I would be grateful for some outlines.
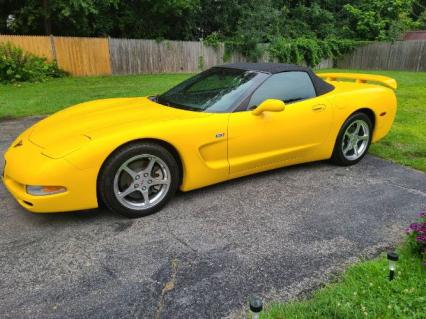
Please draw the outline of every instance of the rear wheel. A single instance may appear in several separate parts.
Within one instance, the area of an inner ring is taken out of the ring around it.
[[[335,145],[332,157],[332,161],[338,165],[347,166],[358,163],[366,154],[371,143],[372,133],[372,123],[369,117],[363,113],[355,113],[346,120],[341,129]]]
[[[139,144],[131,144],[120,149],[112,154],[103,167],[100,177],[98,186],[100,195],[105,205],[111,210],[131,218],[135,218],[145,216],[158,211],[169,201],[176,191],[178,187],[180,173],[178,165],[172,154],[165,148],[159,145],[152,143],[141,143]]]

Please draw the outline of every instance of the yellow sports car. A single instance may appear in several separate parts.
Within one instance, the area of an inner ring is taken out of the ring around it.
[[[246,175],[285,166],[306,162],[329,159],[340,165],[352,165],[361,160],[366,153],[370,144],[385,136],[391,127],[396,113],[395,80],[384,76],[340,73],[315,74],[308,68],[293,65],[244,63],[216,66],[185,81],[161,95],[148,97],[106,99],[83,103],[63,110],[41,121],[21,134],[5,153],[4,183],[9,191],[23,207],[34,212],[60,212],[95,208],[102,204],[112,210],[129,217],[139,217],[158,211],[168,202],[177,190],[187,191]]]

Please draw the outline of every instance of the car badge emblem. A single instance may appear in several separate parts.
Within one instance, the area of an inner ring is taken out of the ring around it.
[[[214,136],[217,138],[220,138],[224,136],[226,134],[222,133],[218,133]]]

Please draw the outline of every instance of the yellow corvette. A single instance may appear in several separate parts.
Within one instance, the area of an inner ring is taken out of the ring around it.
[[[167,203],[178,189],[187,191],[246,175],[285,166],[306,162],[329,159],[340,165],[352,165],[361,160],[366,153],[370,144],[385,136],[390,129],[396,113],[395,80],[377,75],[334,73],[316,74],[307,68],[293,65],[243,63],[214,67],[187,80],[161,95],[151,97],[106,99],[83,103],[63,110],[41,121],[21,134],[6,151],[3,181],[9,191],[23,207],[34,212],[60,212],[96,208],[102,203],[110,209],[129,217],[140,217],[157,211]]]

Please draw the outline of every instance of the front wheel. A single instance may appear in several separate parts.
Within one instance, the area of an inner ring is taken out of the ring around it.
[[[366,154],[370,145],[372,136],[372,123],[369,117],[363,113],[355,113],[346,120],[340,131],[333,151],[332,160],[335,163],[339,165],[346,166],[352,165],[358,163]]]
[[[113,153],[103,166],[100,176],[98,187],[98,192],[104,204],[111,210],[128,217],[135,218],[145,216],[153,213],[159,210],[167,203],[177,190],[180,178],[179,168],[175,158],[167,149],[159,145],[152,143],[140,143],[127,145]]]

